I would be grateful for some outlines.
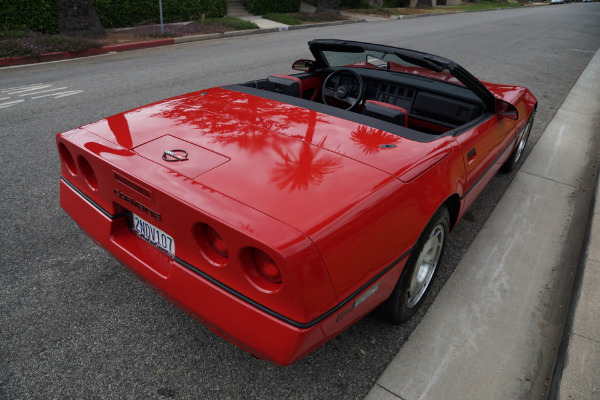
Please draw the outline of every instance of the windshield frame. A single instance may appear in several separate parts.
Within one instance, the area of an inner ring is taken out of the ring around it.
[[[477,95],[488,107],[493,108],[495,103],[495,97],[480,81],[459,65],[452,60],[439,56],[418,51],[382,45],[334,39],[317,39],[309,42],[309,48],[316,60],[313,69],[328,68],[336,68],[341,66],[329,64],[329,60],[326,56],[326,52],[335,53],[350,53],[361,54],[357,58],[362,57],[363,67],[382,69],[375,66],[371,66],[366,63],[366,55],[372,52],[387,54],[392,54],[407,63],[417,67],[425,69],[428,73],[413,73],[414,75],[425,76],[443,82],[467,87]],[[451,82],[447,79],[442,79],[440,74],[444,72],[453,76],[459,83]]]

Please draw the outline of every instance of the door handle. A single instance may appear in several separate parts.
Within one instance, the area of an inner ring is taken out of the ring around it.
[[[467,153],[467,158],[468,162],[471,162],[476,156],[476,150],[477,149],[473,148]]]

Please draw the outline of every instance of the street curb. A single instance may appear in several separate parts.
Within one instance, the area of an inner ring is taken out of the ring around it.
[[[310,28],[317,27],[323,27],[340,25],[344,25],[356,23],[360,23],[367,22],[367,20],[363,18],[357,18],[359,19],[349,20],[329,22],[318,23],[302,25],[289,26],[287,30],[297,30]]]
[[[139,49],[169,45],[175,43],[173,38],[168,39],[164,39],[116,45],[106,46],[76,53],[70,52],[60,52],[43,54],[38,57],[34,56],[26,56],[10,58],[0,58],[0,67],[21,65],[44,62],[54,61],[77,58],[123,51],[135,50]]]

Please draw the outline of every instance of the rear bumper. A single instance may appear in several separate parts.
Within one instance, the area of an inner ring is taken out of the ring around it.
[[[258,357],[280,365],[289,365],[308,354],[364,316],[385,299],[394,287],[405,261],[401,260],[386,270],[386,273],[371,282],[353,296],[339,304],[326,314],[311,323],[300,326],[282,316],[278,316],[220,283],[182,260],[171,258],[140,239],[128,229],[126,214],[111,215],[61,178],[60,187],[60,202],[62,207],[95,243],[103,247],[137,275],[144,282],[168,300],[200,321],[211,330],[232,343]],[[366,300],[361,299],[362,293],[375,293]]]
[[[290,325],[266,313],[219,287],[195,272],[183,263],[171,258],[140,239],[128,230],[126,215],[114,216],[102,211],[61,179],[60,186],[60,202],[62,207],[95,243],[103,247],[137,275],[145,283],[174,304],[200,321],[217,334],[258,357],[280,365],[289,365],[310,352],[326,341],[326,336],[320,326],[324,321],[307,329],[301,329]]]

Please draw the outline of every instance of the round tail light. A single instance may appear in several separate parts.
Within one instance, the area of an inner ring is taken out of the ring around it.
[[[82,156],[78,156],[78,162],[79,168],[88,186],[94,191],[98,190],[98,181],[94,172],[91,166],[87,160]]]
[[[206,234],[207,242],[211,249],[215,252],[220,256],[224,258],[228,258],[229,256],[227,246],[223,239],[214,229],[207,225],[205,225],[206,229]]]
[[[282,281],[280,270],[272,259],[272,258],[262,251],[258,249],[253,249],[253,260],[259,273],[267,280],[272,283],[276,284],[280,284]]]
[[[59,155],[66,169],[71,175],[75,176],[77,173],[75,162],[72,156],[67,148],[63,143],[59,143],[58,146]]]
[[[258,289],[263,292],[272,293],[276,292],[281,288],[282,282],[282,275],[280,270],[275,261],[263,251],[256,248],[250,248],[245,248],[241,255],[242,264],[245,271],[247,279]]]
[[[200,247],[205,258],[215,266],[222,266],[226,264],[229,258],[229,251],[225,241],[213,227],[203,223],[199,223],[194,226],[194,231],[193,233],[196,241]]]

